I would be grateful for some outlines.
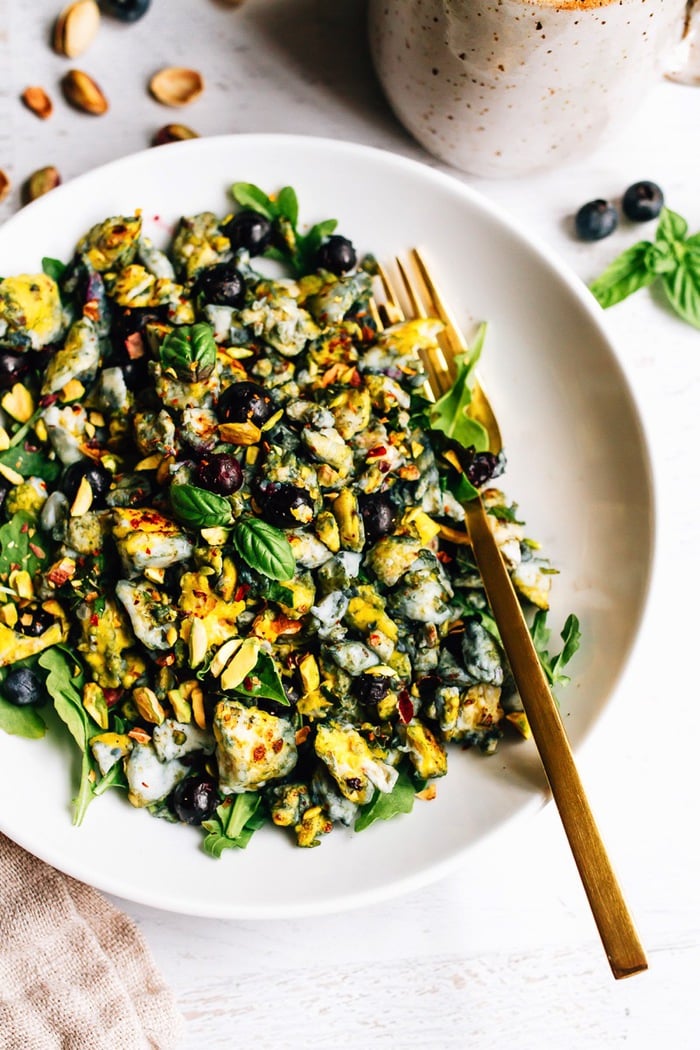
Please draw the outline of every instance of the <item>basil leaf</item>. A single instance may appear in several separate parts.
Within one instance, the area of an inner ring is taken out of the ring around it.
[[[251,183],[237,182],[231,186],[231,193],[234,198],[242,207],[250,209],[266,217],[271,221],[277,217],[277,210],[274,203],[263,190]]]
[[[282,216],[288,219],[292,226],[296,227],[298,221],[299,207],[296,193],[293,188],[289,186],[285,186],[279,191],[276,201],[278,215]]]
[[[58,284],[66,268],[65,264],[59,260],[49,257],[43,257],[41,261],[42,269],[43,273],[49,276]]]
[[[283,532],[275,527],[257,518],[249,518],[237,523],[233,533],[233,543],[241,557],[253,568],[265,576],[280,581],[287,581],[293,577],[296,567],[296,563],[291,546]]]
[[[173,370],[180,379],[191,382],[207,379],[216,364],[217,350],[211,327],[205,323],[198,323],[191,326],[178,326],[166,336],[160,348],[160,359],[164,368]]]
[[[71,664],[66,656],[54,647],[41,654],[38,661],[39,665],[49,672],[46,681],[47,690],[53,701],[56,712],[67,728],[81,751],[81,774],[78,794],[73,801],[73,825],[81,824],[88,806],[93,797],[94,766],[89,746],[90,737],[100,732],[100,728],[89,715],[83,706],[81,692],[83,681],[82,669],[78,668],[74,674],[75,663]]]
[[[253,669],[233,691],[252,698],[265,698],[289,707],[289,700],[285,691],[275,660],[268,653],[260,651],[257,662]]]
[[[676,267],[677,263],[672,247],[669,243],[663,241],[659,241],[651,244],[647,247],[644,261],[647,269],[657,275],[671,271]]]
[[[399,814],[407,813],[412,810],[415,797],[415,786],[410,776],[402,769],[392,790],[388,793],[377,792],[372,800],[360,808],[360,813],[355,822],[354,829],[357,833],[364,830],[377,820],[388,820]]]
[[[232,512],[230,503],[226,498],[196,486],[188,484],[173,484],[170,489],[170,499],[173,511],[178,520],[189,527],[197,529],[229,525],[232,520]]]
[[[649,268],[649,251],[655,247],[649,241],[640,241],[620,254],[589,287],[594,296],[603,308],[607,308],[623,300],[632,293],[654,281],[657,272]]]
[[[696,250],[686,251],[682,259],[673,272],[664,274],[662,278],[666,294],[677,314],[683,319],[695,327],[700,328],[700,251]]]
[[[656,240],[673,244],[675,242],[683,242],[687,234],[688,226],[687,221],[677,213],[664,206],[660,214],[659,221],[656,232]]]
[[[37,739],[43,737],[46,731],[46,727],[42,718],[32,705],[20,706],[11,703],[0,695],[0,729],[9,734],[31,739]]]

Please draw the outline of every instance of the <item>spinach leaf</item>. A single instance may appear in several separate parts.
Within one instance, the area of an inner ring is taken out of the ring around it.
[[[233,543],[241,557],[253,568],[265,576],[278,581],[289,581],[294,575],[296,564],[291,545],[281,530],[259,519],[249,518],[237,523],[233,532]]]
[[[49,276],[58,284],[66,268],[65,264],[59,260],[49,257],[43,257],[41,261],[42,269],[43,273]]]
[[[231,193],[234,199],[244,208],[250,209],[262,215],[271,221],[277,216],[277,210],[275,204],[266,193],[254,184],[243,182],[235,182],[231,188]]]
[[[55,459],[49,459],[46,451],[41,450],[37,451],[29,450],[22,447],[10,447],[0,453],[0,462],[16,471],[24,477],[36,476],[46,481],[55,481],[61,474],[61,464]]]
[[[81,692],[83,681],[82,669],[63,652],[54,647],[41,654],[38,664],[48,672],[46,686],[59,718],[63,721],[81,751],[81,773],[78,793],[73,802],[73,825],[81,824],[88,806],[94,795],[95,769],[89,746],[90,737],[100,732],[100,728],[83,707]]]
[[[481,325],[474,346],[468,355],[460,355],[455,359],[457,374],[451,387],[428,411],[431,428],[442,432],[465,447],[473,446],[478,451],[487,451],[489,446],[488,433],[481,423],[467,414],[472,398],[471,388],[473,383],[474,369],[482,351],[485,333],[485,325]]]
[[[7,701],[2,695],[2,687],[0,684],[0,729],[9,734],[30,739],[37,739],[43,737],[46,731],[46,725],[34,706],[29,705],[23,706],[18,706]]]
[[[397,815],[410,812],[413,807],[416,789],[413,780],[405,770],[401,770],[391,792],[385,793],[377,791],[373,799],[368,803],[360,808],[360,812],[354,824],[354,831],[359,832],[364,830],[377,820],[387,820]]]
[[[17,511],[7,522],[0,527],[0,579],[7,577],[13,568],[24,569],[32,576],[46,559],[47,555],[41,543],[41,537],[37,535],[37,529],[32,516],[24,511]]]
[[[173,511],[178,520],[190,528],[197,529],[229,525],[232,520],[232,512],[230,503],[226,498],[196,486],[188,484],[173,484],[170,489],[170,499]]]
[[[214,817],[202,823],[202,827],[207,833],[203,843],[203,850],[214,858],[219,858],[224,849],[231,848],[245,849],[253,834],[257,830],[265,823],[265,817],[259,811],[262,800],[260,794],[253,792],[245,792],[235,796],[235,800],[230,797],[217,807]]]

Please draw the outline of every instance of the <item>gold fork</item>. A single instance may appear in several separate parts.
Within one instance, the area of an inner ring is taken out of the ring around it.
[[[548,782],[566,834],[614,977],[619,979],[647,969],[648,962],[589,805],[557,706],[537,655],[522,609],[493,535],[482,500],[479,496],[463,503],[467,529],[472,549]],[[431,398],[445,394],[454,377],[454,353],[468,353],[467,346],[419,251],[413,249],[410,255],[420,278],[422,290],[399,258],[396,262],[413,316],[436,316],[446,324],[441,352],[422,351]],[[492,452],[501,450],[500,430],[491,406],[478,383],[477,401],[472,401],[473,415],[486,427]],[[383,312],[391,324],[406,318],[387,271],[379,267],[384,294]]]

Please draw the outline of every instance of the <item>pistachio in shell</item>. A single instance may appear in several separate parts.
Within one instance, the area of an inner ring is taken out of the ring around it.
[[[186,126],[181,124],[166,124],[155,133],[152,139],[152,145],[157,146],[199,137],[198,133]]]
[[[172,107],[183,107],[195,101],[202,93],[204,89],[204,81],[202,76],[198,71],[180,67],[165,67],[152,76],[149,82],[149,89],[153,97],[161,104]]]
[[[53,114],[53,104],[51,99],[45,90],[39,86],[28,86],[22,94],[21,98],[26,107],[41,119],[47,119]]]
[[[81,70],[71,69],[64,77],[62,81],[63,92],[68,102],[77,109],[92,115],[102,115],[108,110],[109,106],[107,99],[95,81],[87,74]]]
[[[11,187],[11,181],[5,172],[0,169],[0,203],[6,198],[10,191]]]
[[[53,42],[54,48],[58,53],[71,58],[76,57],[86,51],[94,39],[98,31],[100,22],[100,11],[96,0],[77,0],[70,4],[59,14],[54,27]]]
[[[25,184],[24,193],[25,200],[28,203],[34,200],[60,185],[61,179],[59,172],[54,166],[46,166],[32,173]]]

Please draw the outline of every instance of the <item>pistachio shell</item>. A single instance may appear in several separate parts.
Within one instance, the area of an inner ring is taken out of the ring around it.
[[[52,166],[48,166],[34,172],[29,178],[25,185],[25,198],[29,203],[60,185],[61,181],[60,175],[56,168]]]
[[[63,91],[68,102],[76,108],[92,115],[102,115],[108,110],[109,106],[107,99],[95,81],[87,73],[73,68],[66,74],[62,82]]]
[[[96,36],[100,22],[100,12],[96,0],[77,0],[65,8],[58,17],[55,23],[53,41],[55,50],[60,54],[70,57],[75,57],[83,53],[90,45]]]
[[[204,89],[204,80],[199,72],[181,67],[167,67],[154,74],[149,83],[149,88],[154,98],[163,105],[174,107],[181,107],[189,104],[201,95]]]
[[[0,203],[6,198],[10,191],[11,187],[11,183],[9,178],[4,171],[0,170]]]
[[[158,130],[153,137],[152,141],[152,145],[157,146],[194,138],[199,137],[198,133],[184,125],[175,123],[165,125]]]
[[[39,86],[28,86],[22,94],[21,98],[25,105],[41,119],[47,119],[52,115],[53,109],[53,104],[51,99],[43,88]]]

